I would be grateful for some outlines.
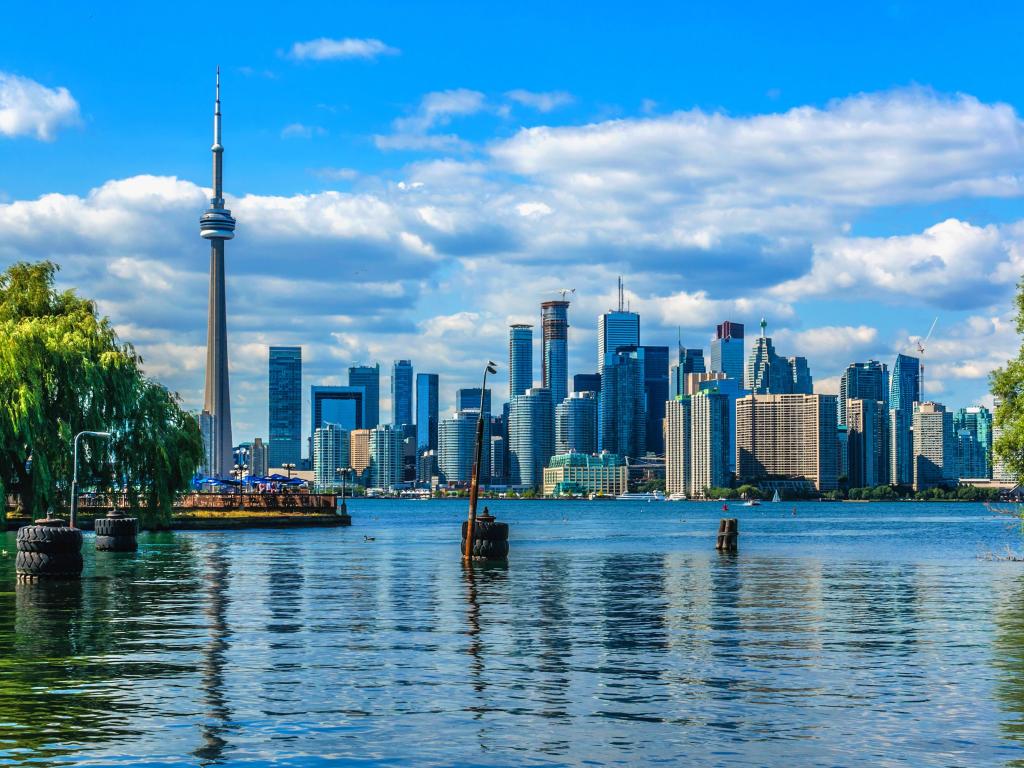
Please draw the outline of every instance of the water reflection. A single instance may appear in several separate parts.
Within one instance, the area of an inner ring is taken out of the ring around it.
[[[227,615],[231,603],[230,594],[231,569],[226,546],[214,541],[203,553],[206,569],[206,584],[202,597],[207,626],[208,638],[200,657],[200,684],[205,717],[199,727],[201,743],[192,753],[204,766],[223,763],[229,743],[226,737],[231,727],[232,712],[226,688],[227,653],[230,646],[231,632]]]
[[[995,665],[999,673],[996,691],[1003,715],[999,724],[1002,732],[1020,751],[1024,749],[1024,575],[1016,575],[999,597],[999,605],[996,615]],[[1024,751],[1008,760],[1005,765],[1019,767],[1024,765]]]

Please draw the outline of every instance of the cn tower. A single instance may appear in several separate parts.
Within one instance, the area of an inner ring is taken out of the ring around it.
[[[233,465],[233,458],[227,348],[224,254],[224,241],[233,238],[236,223],[223,198],[223,174],[219,71],[218,66],[216,80],[216,94],[214,118],[213,163],[213,194],[209,207],[200,218],[200,236],[210,241],[211,252],[207,347],[204,412],[202,421],[207,460],[206,473],[214,477],[229,478]]]

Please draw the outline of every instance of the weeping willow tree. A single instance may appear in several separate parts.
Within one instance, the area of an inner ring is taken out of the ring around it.
[[[149,526],[167,521],[175,495],[186,488],[202,456],[202,443],[196,419],[181,409],[179,398],[142,374],[141,360],[130,344],[121,343],[108,319],[99,315],[93,302],[54,287],[55,263],[16,263],[0,276],[0,493],[16,495],[25,513],[36,518],[51,510],[65,510],[72,473],[72,439],[81,430],[109,431],[113,437],[101,443],[82,441],[78,474],[83,487],[126,491],[132,509]]]

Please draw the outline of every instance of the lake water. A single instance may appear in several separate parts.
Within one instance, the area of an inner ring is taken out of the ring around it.
[[[0,538],[0,642],[0,764],[381,766],[385,765],[1024,766],[1024,564],[982,558],[1024,545],[1017,525],[981,504],[783,504],[730,508],[740,519],[740,554],[720,556],[714,549],[719,503],[511,502],[489,504],[499,518],[512,524],[508,567],[463,567],[457,545],[465,502],[355,501],[352,528],[143,534],[137,555],[94,553],[86,537],[86,570],[81,584],[15,584],[13,532]]]

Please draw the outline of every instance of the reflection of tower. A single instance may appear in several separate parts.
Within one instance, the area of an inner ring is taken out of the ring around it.
[[[557,407],[568,395],[568,363],[567,340],[569,302],[564,300],[542,302],[543,350],[542,370],[543,386],[551,390],[552,404]]]
[[[206,707],[206,718],[200,729],[202,744],[193,753],[204,764],[220,762],[228,743],[222,736],[229,726],[231,714],[225,690],[224,674],[227,663],[225,656],[229,645],[230,630],[227,619],[227,613],[230,602],[228,595],[230,576],[228,560],[221,548],[214,546],[209,553],[210,570],[207,576],[207,599],[204,611],[208,620],[209,640],[203,649],[200,662],[201,686]]]
[[[213,193],[209,209],[200,217],[201,237],[211,241],[211,258],[204,414],[208,415],[207,456],[207,473],[215,477],[227,477],[232,467],[232,445],[226,326],[226,313],[224,263],[224,241],[234,237],[235,220],[224,206],[222,168],[221,122],[218,67],[217,75],[214,123],[213,164]]]

